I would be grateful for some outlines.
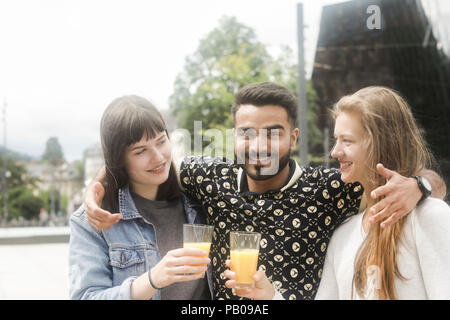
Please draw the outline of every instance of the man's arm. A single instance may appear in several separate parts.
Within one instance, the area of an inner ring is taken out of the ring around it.
[[[383,186],[377,188],[371,192],[370,196],[373,200],[383,196],[384,198],[371,207],[369,212],[372,216],[369,221],[372,223],[383,221],[380,226],[383,228],[388,227],[413,210],[421,198],[422,194],[416,179],[403,176],[396,172],[387,169],[381,164],[377,164],[377,169],[380,174],[387,179],[387,183]],[[442,199],[446,196],[446,187],[444,181],[438,174],[431,170],[424,170],[419,174],[429,180],[433,191],[431,196]]]
[[[437,198],[443,200],[446,196],[447,191],[446,190],[446,185],[444,179],[441,177],[434,171],[427,169],[421,171],[419,175],[425,177],[430,183],[432,187],[432,192],[430,196],[431,197]]]
[[[87,187],[85,193],[85,198],[84,202],[86,215],[88,222],[96,229],[100,231],[105,230],[109,228],[113,225],[117,223],[123,216],[119,213],[112,214],[108,211],[102,209],[101,206],[102,200],[105,194],[105,190],[102,184],[105,180],[106,175],[105,166],[103,166],[99,171],[95,177]]]

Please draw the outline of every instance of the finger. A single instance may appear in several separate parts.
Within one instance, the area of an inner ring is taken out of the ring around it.
[[[389,227],[396,223],[397,222],[401,219],[402,215],[401,213],[397,211],[389,217],[389,218],[382,222],[380,226],[384,229]]]
[[[373,190],[370,194],[370,195],[372,199],[376,199],[380,197],[388,195],[393,189],[394,188],[390,185],[385,184],[385,185],[379,187]]]
[[[390,170],[384,167],[384,165],[380,163],[379,162],[376,166],[378,173],[388,180],[395,174],[395,171]]]
[[[383,198],[372,206],[369,210],[369,214],[372,216],[374,216],[380,212],[394,201],[388,198]]]
[[[233,272],[230,270],[225,270],[223,274],[224,274],[224,276],[232,280],[233,280],[237,277],[236,276],[235,272]]]
[[[169,264],[172,265],[177,266],[194,265],[207,266],[211,261],[209,258],[205,257],[186,256],[184,257],[177,257]]]
[[[265,272],[263,270],[259,270],[253,275],[253,279],[257,282],[258,282],[264,279],[265,277]]]
[[[233,289],[235,287],[236,281],[234,280],[228,280],[225,282],[225,286],[228,288]]]
[[[369,222],[372,223],[376,223],[381,221],[385,219],[391,215],[394,212],[389,204],[388,205],[375,214],[374,214],[369,218]],[[371,212],[373,212],[372,210],[371,208]]]
[[[171,274],[178,275],[186,275],[197,274],[206,272],[207,268],[205,265],[198,266],[184,265],[182,266],[176,266],[178,267],[169,268]]]
[[[122,219],[123,218],[122,214],[118,213],[113,214],[99,207],[97,207],[93,210],[89,210],[91,211],[86,210],[86,214],[92,218],[97,220],[101,222],[99,223],[105,224],[112,225],[116,223]]]
[[[97,215],[91,214],[86,214],[87,219],[90,224],[100,231],[105,230],[109,228],[115,224],[119,222],[123,215],[119,214],[109,215],[112,217],[107,217],[105,221],[104,217],[101,221]]]
[[[238,289],[234,288],[235,294],[235,295],[246,298],[251,298],[251,296],[252,290],[250,289]]]
[[[196,248],[180,248],[169,251],[168,254],[174,257],[194,256],[198,256],[203,257],[207,256],[208,253],[206,251]]]
[[[87,220],[90,225],[93,226],[96,230],[101,231],[102,231],[101,224],[98,220],[92,218],[87,215],[86,216]]]
[[[226,266],[229,268],[231,268],[231,260],[227,259],[225,262]]]

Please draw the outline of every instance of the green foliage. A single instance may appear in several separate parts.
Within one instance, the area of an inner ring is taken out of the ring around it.
[[[203,121],[204,127],[208,128],[233,127],[231,112],[231,106],[233,102],[235,93],[245,84],[267,80],[266,67],[271,59],[263,45],[259,43],[253,30],[239,22],[234,18],[223,18],[220,22],[220,26],[212,31],[202,40],[196,52],[191,56],[186,58],[185,69],[176,79],[174,92],[170,98],[170,106],[175,115],[180,126],[194,133],[194,120]]]
[[[194,121],[202,121],[203,134],[206,129],[215,128],[221,130],[225,140],[225,129],[234,127],[231,112],[231,108],[235,95],[240,88],[247,84],[266,81],[276,82],[289,88],[293,93],[297,94],[297,69],[296,60],[292,51],[288,46],[282,47],[279,56],[275,59],[268,53],[264,44],[259,41],[253,29],[239,22],[233,17],[224,17],[219,21],[219,26],[210,32],[201,40],[198,48],[194,54],[186,58],[184,69],[176,78],[174,89],[169,101],[171,111],[175,114],[179,127],[189,130],[192,138],[194,134]],[[316,102],[317,97],[309,81],[307,92],[308,108],[307,114],[309,130],[310,150],[320,149],[322,144],[322,135],[317,126],[317,116],[318,106]],[[223,141],[223,146],[227,142]]]
[[[55,212],[57,212],[60,210],[62,210],[67,207],[67,201],[68,203],[67,197],[63,197],[60,195],[60,191],[54,188],[53,193],[54,191],[55,203]],[[41,206],[47,210],[47,212],[51,212],[51,189],[47,190],[41,190],[39,193],[39,197],[43,202],[43,206]],[[65,200],[65,205],[64,207],[64,203],[60,204],[60,199],[63,203]]]
[[[8,175],[6,179],[8,194],[8,218],[9,220],[15,217],[23,216],[24,218],[29,219],[33,218],[39,215],[39,211],[44,205],[43,200],[32,194],[32,188],[36,186],[36,179],[31,179],[27,177],[27,172],[25,166],[18,162],[17,162],[8,156],[6,159],[6,163]],[[4,195],[2,191],[0,194],[0,206],[3,207],[3,199]],[[3,168],[4,157],[0,157],[0,168]]]
[[[39,213],[44,204],[42,199],[33,195],[31,190],[21,186],[13,189],[10,193],[10,197],[8,205],[8,214],[9,218],[17,217],[21,216],[27,219],[39,218]]]

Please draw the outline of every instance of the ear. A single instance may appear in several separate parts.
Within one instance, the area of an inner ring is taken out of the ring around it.
[[[295,129],[291,130],[290,137],[290,146],[292,152],[295,149],[299,133],[299,129],[297,128],[293,128]]]

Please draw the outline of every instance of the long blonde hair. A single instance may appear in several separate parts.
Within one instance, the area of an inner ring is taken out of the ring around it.
[[[376,170],[376,164],[381,163],[387,168],[407,177],[417,174],[432,164],[432,156],[429,151],[407,103],[398,93],[391,89],[383,87],[374,86],[364,88],[351,95],[345,96],[334,105],[333,111],[335,119],[341,112],[356,112],[360,114],[367,144],[367,175],[366,179],[373,188],[383,185],[387,182]],[[405,220],[404,218],[390,227],[382,230],[378,223],[371,226],[367,236],[358,251],[354,266],[353,285],[358,295],[364,298],[368,279],[367,273],[374,265],[380,272],[379,287],[377,287],[376,298],[381,299],[397,299],[395,277],[405,280],[398,269],[397,260],[398,246]],[[365,190],[367,195],[372,190]]]

